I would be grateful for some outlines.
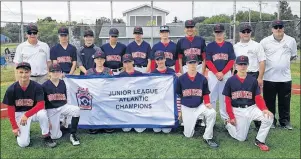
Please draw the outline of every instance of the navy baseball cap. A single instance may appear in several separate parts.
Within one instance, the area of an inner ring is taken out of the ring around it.
[[[49,71],[49,72],[62,71],[60,65],[58,64],[52,64],[51,66],[50,64]]]
[[[36,24],[32,23],[31,23],[26,27],[26,31],[29,32],[38,32],[38,28]]]
[[[86,30],[84,33],[84,37],[89,36],[95,37],[94,36],[94,32],[91,30]]]
[[[62,27],[58,29],[58,34],[63,35],[68,35],[69,33],[69,32],[68,28],[64,27]]]
[[[131,54],[125,54],[122,56],[123,62],[133,61],[133,58]]]
[[[199,61],[197,56],[193,54],[191,55],[187,55],[186,58],[186,62],[190,62],[194,61],[198,62]]]
[[[164,59],[165,57],[164,51],[159,50],[155,52],[155,60],[157,60],[161,58]]]
[[[93,57],[94,59],[98,58],[102,58],[105,59],[106,57],[104,53],[105,52],[99,51],[95,52],[95,53]]]
[[[224,29],[224,25],[220,24],[216,24],[214,27],[214,32],[224,32],[225,28]]]
[[[22,63],[18,63],[18,66],[17,64],[16,69],[22,68],[26,69],[31,70],[31,65],[29,63],[25,62],[20,62]]]
[[[161,26],[160,27],[160,32],[166,31],[169,32],[170,30],[169,31],[169,26],[165,25]]]
[[[272,27],[277,26],[282,26],[283,27],[284,26],[284,22],[280,20],[276,20],[272,22]]]
[[[247,30],[253,31],[252,30],[252,29],[250,25],[248,24],[242,24],[240,27],[240,32]]]
[[[143,31],[142,27],[138,26],[136,26],[133,31],[133,34],[143,34]]]
[[[185,23],[185,27],[195,27],[195,22],[192,20],[186,20]]]
[[[109,30],[109,34],[110,36],[114,36],[118,37],[119,35],[119,33],[118,29],[114,28],[112,28]]]
[[[236,59],[236,64],[247,64],[248,66],[249,62],[248,56],[241,55],[243,56],[238,56]]]

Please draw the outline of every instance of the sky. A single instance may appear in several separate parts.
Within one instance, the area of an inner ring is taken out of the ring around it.
[[[23,21],[26,22],[34,22],[45,17],[50,16],[58,21],[68,21],[68,13],[67,2],[49,2],[23,2],[23,12],[24,16]],[[110,18],[110,2],[71,2],[71,17],[72,21],[83,22],[90,24],[95,23],[95,19],[103,16]],[[194,16],[211,16],[221,14],[233,15],[233,2],[215,2],[194,2],[195,9]],[[154,2],[153,5],[168,11],[170,12],[166,18],[166,23],[172,22],[173,18],[177,15],[178,20],[184,20],[191,19],[192,15],[191,7],[193,3],[189,2]],[[5,2],[1,1],[1,21],[20,22],[20,2]],[[143,4],[150,4],[150,2],[147,1],[143,2],[113,2],[113,18],[122,18],[126,21],[122,14],[123,11],[136,7]],[[241,11],[248,11],[248,9],[259,11],[259,2],[236,2],[236,12]],[[263,13],[273,13],[277,11],[277,2],[263,2],[262,9]],[[300,2],[289,2],[292,12],[300,17]]]

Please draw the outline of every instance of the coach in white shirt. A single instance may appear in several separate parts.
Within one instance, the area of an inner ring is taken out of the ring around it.
[[[275,116],[276,108],[276,95],[278,95],[278,106],[279,120],[280,126],[287,129],[292,130],[292,127],[290,123],[290,111],[291,89],[292,81],[291,77],[290,66],[290,61],[294,59],[297,55],[297,47],[296,40],[289,36],[284,33],[284,25],[283,21],[277,20],[272,22],[272,30],[273,34],[265,38],[260,42],[264,49],[266,56],[266,66],[265,73],[263,78],[264,82],[263,87],[263,94],[266,104],[268,108]],[[276,127],[277,121],[275,117],[272,127]]]
[[[248,56],[249,60],[249,64],[247,72],[247,74],[252,76],[257,79],[258,83],[258,84],[261,88],[263,85],[263,77],[265,69],[265,61],[266,59],[265,54],[263,48],[260,43],[256,42],[251,39],[252,29],[250,25],[248,24],[243,24],[240,26],[240,30],[239,34],[240,38],[240,42],[234,45],[234,50],[236,57],[241,56],[241,55]],[[254,121],[256,129],[259,130],[260,125],[260,121]]]
[[[37,83],[42,84],[48,79],[48,70],[50,63],[51,65],[50,54],[50,50],[49,46],[45,43],[38,40],[38,27],[34,24],[29,24],[27,27],[27,41],[20,44],[18,46],[16,50],[15,56],[13,61],[17,64],[22,62],[26,62],[30,63],[31,67],[32,67],[30,79],[37,82]],[[18,80],[17,77],[16,80]]]

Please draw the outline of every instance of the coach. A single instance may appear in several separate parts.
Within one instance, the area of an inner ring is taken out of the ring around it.
[[[295,39],[289,36],[284,33],[284,25],[283,21],[277,20],[272,22],[272,35],[265,38],[260,42],[264,49],[266,56],[266,67],[263,79],[264,80],[263,87],[263,93],[266,104],[268,108],[275,116],[276,110],[276,95],[278,95],[278,104],[279,120],[280,126],[286,129],[292,130],[292,127],[290,123],[290,110],[291,88],[292,82],[290,68],[290,61],[294,59],[297,54],[297,47]],[[272,128],[275,128],[277,121],[275,117]]]
[[[45,43],[38,40],[38,27],[34,24],[32,23],[27,26],[27,41],[24,42],[18,45],[13,62],[17,65],[19,63],[24,62],[28,62],[31,66],[31,72],[30,79],[40,84],[44,83],[48,78],[48,69],[51,63],[50,56],[50,50],[49,45]],[[17,76],[16,75],[16,80],[18,80]]]

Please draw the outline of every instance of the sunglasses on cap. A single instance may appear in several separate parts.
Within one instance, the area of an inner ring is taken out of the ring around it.
[[[252,32],[249,30],[243,30],[242,32],[243,34],[247,33],[248,34]]]
[[[282,25],[278,25],[273,27],[275,29],[282,29],[284,27]]]
[[[37,32],[27,32],[28,35],[32,35],[33,33],[33,35],[37,35]]]
[[[187,63],[192,64],[196,64],[198,62],[196,61],[190,61]]]

